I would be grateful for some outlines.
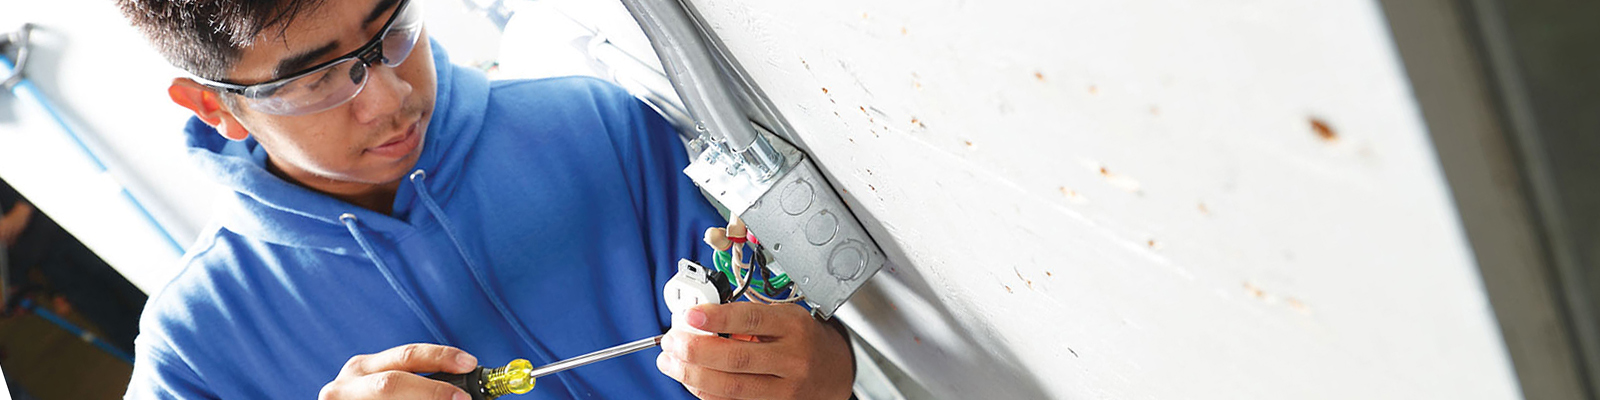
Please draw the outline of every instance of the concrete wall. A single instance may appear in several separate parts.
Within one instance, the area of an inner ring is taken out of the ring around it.
[[[843,318],[929,390],[946,398],[1517,398],[1518,388],[1461,227],[1382,14],[1374,2],[1181,1],[1075,2],[933,0],[767,2],[692,0],[693,5],[781,111],[893,260],[852,303]]]

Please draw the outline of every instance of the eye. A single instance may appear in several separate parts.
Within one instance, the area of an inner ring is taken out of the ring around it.
[[[325,70],[314,76],[305,77],[309,79],[308,82],[303,85],[307,90],[315,90],[321,88],[330,81],[332,76],[335,75]]]
[[[274,95],[284,87],[280,86],[277,86],[272,86],[260,87],[252,90],[248,95],[254,98],[261,98],[270,97]]]

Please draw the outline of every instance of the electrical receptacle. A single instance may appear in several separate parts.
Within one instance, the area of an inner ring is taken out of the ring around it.
[[[665,302],[671,312],[676,315],[689,308],[699,304],[710,304],[722,303],[717,286],[709,278],[711,270],[687,259],[680,259],[678,265],[678,272],[666,283],[663,294]]]
[[[680,259],[678,272],[665,284],[663,295],[665,303],[672,314],[673,326],[694,332],[709,335],[710,333],[689,327],[683,319],[684,311],[696,305],[703,304],[722,304],[722,298],[717,286],[710,280],[711,270],[692,261],[685,259]]]

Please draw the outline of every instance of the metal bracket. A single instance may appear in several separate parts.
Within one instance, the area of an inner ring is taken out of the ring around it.
[[[0,87],[9,91],[24,78],[23,74],[28,61],[29,47],[29,32],[33,27],[31,23],[24,23],[19,30],[0,35],[0,54],[4,51],[6,47],[15,46],[17,50],[17,55],[11,69],[11,73],[0,83]]]

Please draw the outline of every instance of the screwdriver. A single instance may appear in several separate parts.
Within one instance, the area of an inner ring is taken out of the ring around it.
[[[470,372],[462,374],[435,373],[426,377],[452,384],[469,394],[473,400],[490,400],[509,394],[522,394],[532,390],[537,378],[658,346],[664,334],[639,340],[559,361],[535,368],[526,359],[515,359],[503,367],[487,368],[480,366]]]

